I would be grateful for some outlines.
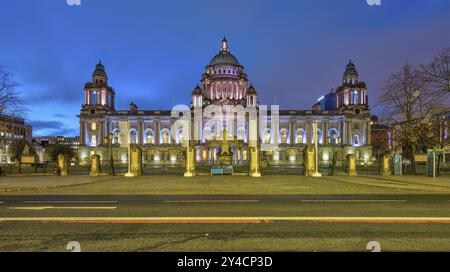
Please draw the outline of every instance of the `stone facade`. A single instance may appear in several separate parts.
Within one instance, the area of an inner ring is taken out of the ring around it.
[[[142,150],[143,165],[184,165],[188,148],[193,148],[192,152],[195,159],[195,165],[214,165],[221,147],[210,143],[223,136],[224,129],[223,125],[212,122],[213,116],[208,110],[208,106],[213,105],[223,109],[232,105],[235,111],[254,109],[258,116],[263,116],[262,107],[258,102],[256,89],[249,83],[244,68],[230,51],[228,41],[223,39],[219,52],[206,67],[200,83],[191,94],[192,102],[190,106],[191,122],[189,147],[184,140],[186,134],[181,130],[175,130],[171,127],[180,118],[174,118],[171,110],[140,110],[135,104],[131,104],[129,110],[115,110],[115,90],[108,85],[108,79],[104,66],[98,63],[92,77],[92,81],[85,84],[85,100],[80,113],[80,141],[79,156],[82,163],[88,164],[91,155],[98,154],[103,159],[108,160],[111,149],[116,162],[127,162],[127,147],[122,144],[128,142]],[[259,166],[278,165],[301,166],[303,162],[303,150],[314,143],[312,125],[317,121],[318,129],[319,161],[322,164],[331,162],[334,153],[337,157],[337,163],[344,164],[347,154],[353,154],[359,164],[372,157],[371,141],[370,113],[367,101],[366,83],[359,81],[359,76],[354,64],[350,61],[345,70],[341,87],[336,89],[336,108],[331,110],[271,110],[267,117],[268,127],[262,130],[259,123],[252,124],[249,118],[249,114],[236,112],[231,127],[226,128],[229,138],[237,143],[231,146],[233,156],[233,164],[248,166],[255,175],[259,175]],[[121,124],[124,120],[129,122],[126,134]],[[202,112],[203,119],[199,122],[195,117],[197,112]],[[251,131],[256,131],[256,138],[250,137]],[[250,167],[251,160],[256,160],[257,164]]]

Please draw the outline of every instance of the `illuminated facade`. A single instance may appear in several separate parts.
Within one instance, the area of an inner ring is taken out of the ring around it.
[[[371,157],[370,111],[367,102],[366,84],[359,80],[359,76],[354,64],[350,61],[346,67],[342,82],[342,86],[336,89],[336,108],[331,110],[312,109],[308,110],[279,110],[279,122],[271,123],[274,111],[270,111],[268,116],[269,124],[265,129],[257,129],[259,147],[266,144],[267,148],[260,148],[262,165],[301,165],[303,158],[302,151],[308,145],[313,144],[312,123],[318,122],[319,159],[323,163],[330,161],[335,153],[338,163],[342,162],[347,154],[355,154],[356,158],[361,162]],[[127,148],[121,145],[126,136],[131,144],[137,145],[143,150],[143,161],[145,165],[183,165],[185,154],[183,143],[183,131],[175,131],[171,128],[177,118],[171,117],[171,110],[142,110],[132,103],[129,110],[116,110],[115,105],[115,90],[108,85],[108,77],[104,66],[100,63],[96,66],[91,82],[85,84],[85,100],[80,113],[80,160],[88,164],[89,156],[95,153],[107,160],[112,149],[115,161],[127,162]],[[213,165],[220,147],[212,143],[224,134],[224,126],[211,122],[212,116],[207,107],[213,105],[224,109],[231,106],[235,109],[255,109],[259,116],[263,107],[259,104],[257,90],[250,84],[244,68],[230,50],[228,42],[225,38],[221,44],[219,52],[206,67],[200,81],[191,94],[192,101],[190,107],[193,116],[196,111],[206,111],[201,122],[196,121],[192,118],[192,135],[198,135],[197,140],[189,142],[195,149],[196,164]],[[249,128],[248,115],[244,114],[244,118],[239,118],[236,113],[232,127],[227,127],[225,131],[237,144],[231,146],[234,165],[248,165],[249,155]],[[130,122],[129,130],[126,134],[122,133],[120,123],[125,120]]]
[[[19,117],[10,116],[2,115],[0,118],[0,164],[8,163],[12,162],[10,153],[9,148],[11,143],[21,140],[25,140],[31,144],[32,138],[32,127],[26,124],[24,119]]]

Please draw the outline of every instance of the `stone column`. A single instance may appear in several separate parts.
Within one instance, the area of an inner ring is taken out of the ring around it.
[[[306,144],[308,145],[312,144],[312,125],[310,120],[309,119],[306,123]]]
[[[356,162],[355,155],[353,154],[348,154],[347,157],[347,175],[350,176],[357,176],[356,166]]]
[[[351,142],[352,136],[351,137],[352,131],[352,123],[351,121],[347,121],[346,128],[347,132],[346,130],[346,143],[347,145],[351,145],[352,141]]]
[[[82,121],[80,121],[80,145],[82,146],[86,144],[85,139],[85,123]]]
[[[250,176],[253,177],[261,177],[260,171],[259,168],[259,148],[257,147],[251,147],[250,150]]]
[[[102,122],[99,122],[100,126],[100,138],[99,145],[103,145],[105,143],[105,139],[103,138],[105,138],[104,127],[105,124],[104,121],[100,121]]]
[[[144,120],[140,119],[138,121],[138,141],[139,145],[142,145],[143,143],[143,121]]]
[[[186,171],[184,174],[185,177],[193,177],[195,174],[195,149],[192,147],[188,145],[186,148]]]
[[[371,144],[371,126],[370,122],[368,122],[367,127],[367,136],[366,145],[370,146]]]
[[[66,158],[61,154],[58,155],[58,159],[59,175],[62,176],[67,176],[68,174],[68,167]]]
[[[289,123],[289,142],[291,145],[295,143],[295,137],[294,124],[292,120]]]
[[[158,145],[160,144],[160,120],[158,119],[156,120],[155,121],[155,144]]]
[[[325,145],[329,144],[328,139],[328,123],[329,121],[327,120],[323,122],[323,128],[322,126],[323,130],[322,129],[323,136],[323,144]]]
[[[260,146],[259,141],[260,143],[258,132],[259,134],[258,118],[256,108],[252,107],[248,107],[250,111],[249,112],[248,133],[249,141],[248,139],[249,154],[250,158],[249,159],[249,175],[252,177],[261,177],[260,169],[259,146]]]
[[[91,159],[90,176],[99,176],[101,172],[100,165],[100,155],[96,154],[94,155],[92,155],[90,159]]]

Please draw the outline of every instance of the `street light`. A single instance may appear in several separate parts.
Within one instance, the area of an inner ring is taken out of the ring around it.
[[[109,133],[109,142],[110,158],[110,162],[109,173],[111,176],[115,176],[114,161],[113,154],[112,141],[113,137],[113,133]]]
[[[321,177],[321,173],[319,171],[319,167],[318,163],[319,163],[318,141],[318,133],[317,129],[318,125],[317,122],[317,118],[313,124],[314,141],[315,149],[315,173],[312,174],[312,177]]]

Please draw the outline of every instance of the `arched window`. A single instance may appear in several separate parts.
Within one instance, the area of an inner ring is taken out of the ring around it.
[[[358,129],[355,129],[353,135],[352,140],[353,142],[353,146],[359,146],[361,145],[361,141],[360,134]]]
[[[329,144],[333,145],[338,144],[338,134],[336,129],[333,128],[329,130],[329,135],[328,133],[329,140]]]
[[[132,128],[131,130],[130,128],[129,135],[129,142],[132,144],[136,144],[138,141],[138,134],[136,129]]]
[[[287,130],[287,129],[284,128],[280,130],[279,137],[279,143],[283,144],[287,144],[289,141],[289,134]]]
[[[356,90],[354,90],[353,95],[353,104],[355,105],[359,104],[358,101],[358,91]]]
[[[91,135],[91,146],[97,146],[97,135]]]
[[[296,144],[306,144],[306,130],[302,128],[298,129],[297,128],[296,133],[295,140]]]
[[[149,128],[145,130],[144,135],[145,136],[144,139],[144,143],[147,144],[154,144],[154,133],[152,129]]]
[[[266,129],[263,134],[263,140],[264,144],[271,144],[272,142],[272,138],[271,131],[270,129]]]
[[[121,144],[120,134],[120,130],[118,129],[114,129],[112,133],[112,143],[115,144]]]
[[[239,129],[238,127],[237,134],[237,139],[243,141],[245,141],[245,128],[241,127]]]
[[[165,128],[161,130],[160,135],[160,144],[169,144],[171,143],[170,130],[166,128]]]
[[[203,142],[207,141],[212,140],[211,128],[207,127],[203,129]]]
[[[183,144],[183,131],[181,127],[177,132],[176,143],[179,144]]]

